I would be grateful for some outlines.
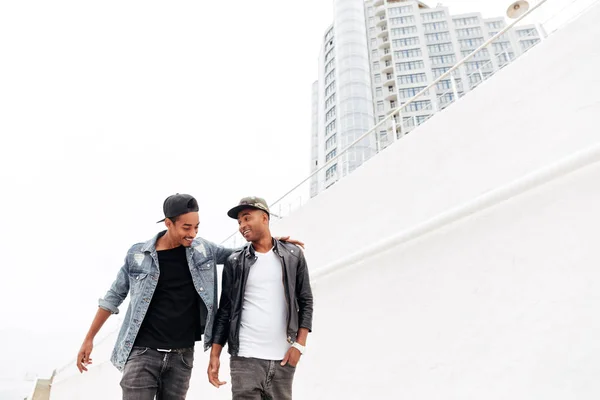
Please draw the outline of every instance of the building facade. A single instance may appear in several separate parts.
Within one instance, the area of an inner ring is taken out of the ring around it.
[[[313,172],[330,161],[346,147],[401,105],[407,102],[431,83],[505,27],[506,23],[503,17],[485,19],[478,13],[451,15],[447,7],[439,6],[432,9],[421,1],[392,0],[334,0],[334,22],[324,35],[319,62],[319,79],[313,86],[313,118],[311,166]],[[434,89],[430,90],[407,106],[402,113],[401,130],[406,133],[476,86],[495,71],[507,64],[541,40],[541,33],[533,24],[512,28],[454,72],[452,76],[439,82]],[[380,139],[368,138],[332,163],[311,181],[311,197],[328,187],[341,177],[351,172],[376,153],[377,142],[389,140],[390,130],[384,127],[379,131]]]

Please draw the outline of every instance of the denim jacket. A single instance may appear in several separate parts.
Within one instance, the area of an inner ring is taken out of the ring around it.
[[[114,314],[119,312],[118,308],[129,293],[131,297],[129,305],[112,354],[111,361],[118,370],[123,370],[149,306],[158,282],[160,272],[155,244],[158,238],[165,233],[161,232],[149,241],[133,245],[128,251],[124,264],[119,271],[116,279],[104,297],[98,301],[100,307]],[[198,237],[186,251],[189,266],[194,286],[200,297],[205,304],[208,311],[206,322],[204,338],[204,348],[205,352],[212,344],[212,331],[217,309],[217,264],[223,264],[233,251]]]

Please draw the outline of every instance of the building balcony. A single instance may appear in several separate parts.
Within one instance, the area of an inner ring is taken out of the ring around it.
[[[380,15],[379,18],[378,22],[376,24],[377,27],[379,27],[383,25],[387,25],[387,19],[385,15]]]
[[[382,5],[375,8],[375,16],[385,15],[386,11],[386,9],[385,5]]]
[[[378,7],[382,5],[384,5],[384,0],[376,0],[373,5],[374,7]]]
[[[389,50],[391,49],[386,49],[381,53],[383,53],[380,58],[381,64],[384,65],[385,65],[386,62],[389,61],[391,62],[392,58],[392,52]],[[387,50],[387,54],[386,51]]]
[[[389,73],[390,76],[388,78],[387,74],[383,81],[383,86],[386,87],[391,86],[395,84],[395,78],[393,73]]]
[[[388,73],[392,74],[394,70],[394,66],[393,63],[388,64],[390,65],[384,65],[386,64],[381,65],[381,73],[384,74],[388,74]]]
[[[390,42],[388,37],[387,40],[380,39],[378,48],[381,50],[385,51],[385,49],[389,49],[390,47]]]
[[[395,101],[398,106],[398,104],[397,99],[398,101],[398,95],[396,90],[394,88],[394,91],[386,93],[386,97],[384,99],[388,101]]]
[[[387,28],[387,26],[382,26],[382,27],[378,33],[377,37],[380,38],[384,38],[389,36],[389,32]]]

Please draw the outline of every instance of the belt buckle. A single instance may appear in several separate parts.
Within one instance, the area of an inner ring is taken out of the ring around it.
[[[156,350],[160,352],[162,352],[169,353],[173,351],[173,349],[163,349],[157,348]]]

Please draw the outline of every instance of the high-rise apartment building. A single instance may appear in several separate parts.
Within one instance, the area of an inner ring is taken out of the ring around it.
[[[439,6],[431,8],[422,2],[413,0],[334,0],[334,21],[324,35],[319,60],[319,80],[313,84],[313,111],[311,169],[315,171],[387,116],[390,112],[406,102],[505,27],[506,23],[503,17],[485,19],[478,13],[451,15],[447,7]],[[402,113],[402,129],[406,132],[417,126],[454,100],[455,95],[461,96],[475,87],[495,70],[510,62],[541,39],[541,34],[533,24],[511,29],[453,73],[452,77],[439,82],[435,88],[407,106]],[[367,138],[311,180],[311,197],[335,183],[339,177],[350,173],[376,152],[373,138]],[[388,135],[384,128],[382,137]]]

